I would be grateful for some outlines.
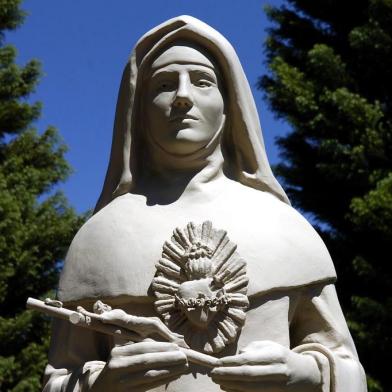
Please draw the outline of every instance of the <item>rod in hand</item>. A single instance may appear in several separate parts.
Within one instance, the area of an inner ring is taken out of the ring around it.
[[[114,336],[119,336],[125,340],[135,342],[141,342],[150,335],[158,335],[170,342],[176,343],[185,354],[190,362],[210,368],[219,366],[219,359],[196,351],[189,348],[181,335],[171,332],[159,318],[153,317],[142,317],[130,315],[119,309],[112,310],[111,307],[98,300],[94,305],[94,313],[88,311],[79,306],[76,311],[65,308],[61,302],[55,300],[47,299],[43,301],[29,297],[27,301],[26,307],[54,317],[68,321],[76,326],[90,329],[95,331]],[[114,318],[120,325],[114,324]]]

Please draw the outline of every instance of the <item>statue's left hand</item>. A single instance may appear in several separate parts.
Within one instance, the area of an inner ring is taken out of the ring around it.
[[[221,366],[212,370],[211,375],[214,382],[220,385],[221,389],[225,391],[236,392],[320,392],[322,387],[321,384],[321,375],[315,359],[309,355],[298,354],[283,346],[277,343],[269,341],[257,341],[250,344],[237,355],[221,358]]]

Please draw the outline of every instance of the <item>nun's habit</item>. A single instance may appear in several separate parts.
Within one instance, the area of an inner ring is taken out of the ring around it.
[[[335,271],[329,255],[322,241],[303,217],[290,207],[287,197],[272,173],[266,155],[256,108],[247,80],[235,51],[225,38],[209,26],[189,16],[182,16],[170,20],[153,29],[140,39],[132,53],[123,73],[116,112],[110,161],[104,185],[93,216],[80,230],[71,244],[61,276],[58,297],[70,307],[82,304],[88,308],[97,298],[135,314],[154,316],[150,287],[163,244],[177,226],[183,227],[191,221],[211,220],[215,226],[226,230],[247,263],[249,308],[246,321],[237,342],[229,347],[226,355],[231,355],[254,340],[272,340],[300,353],[314,356],[322,374],[324,392],[366,392],[365,378],[335,292]],[[218,189],[203,182],[197,187],[199,194],[193,199],[187,199],[187,191],[172,203],[149,205],[137,184],[149,170],[146,160],[148,147],[141,110],[145,74],[152,62],[164,49],[179,42],[188,42],[205,49],[218,65],[225,91],[226,123],[221,136],[187,159],[202,159],[220,144],[222,154],[222,178]],[[92,332],[78,329],[61,321],[54,323],[50,356],[45,377],[45,391],[82,390],[92,376],[101,370],[114,343],[112,339]],[[167,391],[218,391],[219,387],[206,375],[197,372],[167,386]],[[188,201],[181,205],[183,196]]]

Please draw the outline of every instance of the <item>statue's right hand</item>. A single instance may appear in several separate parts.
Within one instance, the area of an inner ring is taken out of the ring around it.
[[[166,384],[176,379],[187,372],[187,359],[184,353],[180,350],[176,344],[163,342],[150,341],[123,345],[114,347],[111,352],[109,359],[90,389],[91,392],[112,391],[144,392],[156,387]]]
[[[105,324],[112,324],[134,332],[141,336],[143,338],[153,335],[157,335],[170,342],[178,344],[183,347],[188,347],[184,340],[183,336],[173,332],[157,317],[149,317],[135,316],[127,313],[121,309],[112,309],[99,314],[99,319]],[[88,316],[92,314],[81,307],[78,307],[78,311]]]

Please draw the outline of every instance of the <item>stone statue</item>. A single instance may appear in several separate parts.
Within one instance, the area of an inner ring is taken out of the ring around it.
[[[45,374],[45,391],[130,391],[209,392],[215,391],[306,392],[366,392],[365,377],[339,304],[334,286],[335,270],[325,245],[307,221],[291,207],[286,195],[272,174],[266,155],[256,108],[248,83],[234,49],[218,32],[195,18],[182,16],[165,22],[144,35],[136,45],[124,70],[117,105],[110,161],[103,189],[94,214],[79,231],[71,244],[61,276],[57,298],[70,308],[96,313],[102,322],[124,329],[132,329],[141,337],[132,341],[75,326],[62,320],[54,320],[49,362]],[[188,348],[214,358],[212,369],[188,360],[186,352],[169,337],[178,335]],[[160,328],[160,334],[149,336],[151,322]]]

